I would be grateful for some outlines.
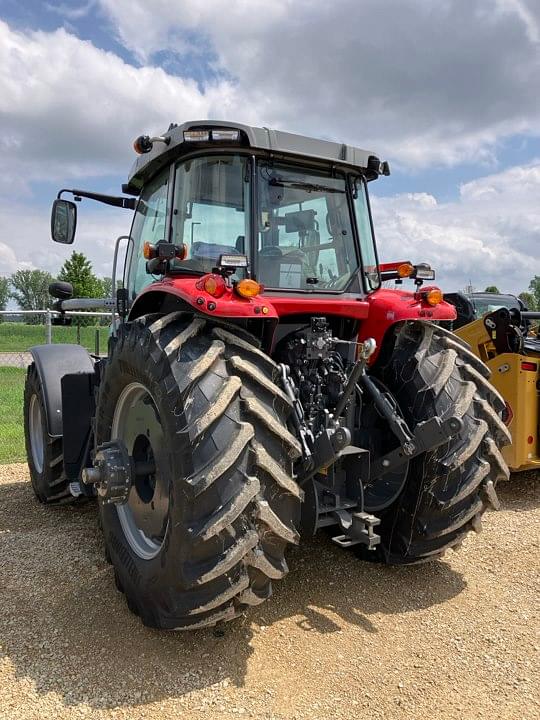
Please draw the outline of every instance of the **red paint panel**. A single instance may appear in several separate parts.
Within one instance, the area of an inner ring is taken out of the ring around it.
[[[218,316],[230,318],[247,318],[266,319],[278,317],[272,303],[262,295],[251,298],[243,298],[237,295],[231,288],[227,288],[225,292],[221,297],[217,298],[204,290],[196,287],[201,277],[185,277],[181,278],[167,278],[153,283],[145,288],[139,295],[139,298],[150,292],[162,292],[174,295],[188,303],[198,312],[213,316]],[[212,303],[215,307],[211,310],[208,304]]]
[[[325,315],[333,315],[358,319],[361,320],[367,318],[369,310],[369,305],[365,299],[358,300],[349,298],[346,299],[341,296],[330,296],[327,298],[314,297],[307,294],[304,296],[277,296],[273,294],[268,296],[279,317],[298,314]]]
[[[381,288],[366,298],[369,305],[369,313],[366,322],[361,325],[359,336],[361,342],[371,336],[377,341],[377,349],[370,362],[375,361],[385,335],[389,327],[397,323],[407,320],[422,320],[427,321],[454,320],[457,315],[455,307],[449,303],[443,302],[433,307],[414,297],[413,293],[401,290]]]

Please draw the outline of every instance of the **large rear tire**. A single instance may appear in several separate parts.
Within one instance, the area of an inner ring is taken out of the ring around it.
[[[137,478],[125,505],[106,504],[100,499],[100,515],[108,553],[114,566],[117,586],[125,593],[128,605],[146,625],[165,629],[196,628],[231,619],[250,606],[263,602],[272,592],[272,582],[286,575],[285,548],[299,539],[297,530],[302,492],[293,478],[292,463],[300,453],[299,443],[286,427],[291,408],[289,401],[275,383],[276,364],[248,340],[200,318],[186,318],[178,312],[159,318],[149,316],[123,326],[111,350],[99,392],[96,429],[98,445],[115,438],[122,439],[134,460],[152,460],[156,468],[154,475]]]
[[[24,394],[24,427],[27,458],[33,490],[38,500],[43,503],[50,504],[65,504],[77,500],[69,491],[69,481],[65,478],[63,468],[63,445],[62,438],[52,437],[47,432],[43,389],[40,378],[34,363],[28,367]]]
[[[411,322],[404,324],[398,333],[391,358],[380,374],[381,379],[392,392],[404,416],[411,426],[436,416],[445,419],[454,415],[463,419],[463,430],[443,445],[412,460],[401,492],[395,501],[379,514],[381,523],[377,530],[381,536],[381,543],[376,552],[362,555],[391,564],[403,564],[421,562],[441,556],[447,548],[458,546],[470,530],[480,531],[482,515],[490,503],[496,503],[495,484],[508,478],[509,471],[499,449],[511,441],[509,432],[500,418],[505,402],[488,381],[491,372],[470,350],[467,344],[451,333],[430,323]]]

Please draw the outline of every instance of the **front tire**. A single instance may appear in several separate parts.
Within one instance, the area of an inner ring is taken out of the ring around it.
[[[117,587],[125,593],[128,605],[149,626],[167,629],[193,629],[232,619],[251,605],[260,604],[272,594],[272,582],[286,575],[285,549],[299,540],[297,529],[302,492],[293,478],[292,462],[300,453],[299,443],[286,427],[291,408],[288,400],[275,383],[276,364],[252,343],[201,318],[187,319],[178,312],[159,318],[150,316],[122,326],[111,351],[99,392],[96,432],[98,445],[113,439],[121,439],[136,462],[152,461],[156,468],[153,476],[136,480],[125,505],[106,504],[100,499],[100,515],[108,553],[114,566]]]
[[[24,426],[26,451],[32,486],[37,499],[43,504],[65,504],[77,500],[69,491],[69,481],[65,478],[63,470],[63,445],[62,438],[52,437],[48,434],[46,423],[46,414],[43,387],[36,367],[33,363],[28,367],[24,393]]]
[[[393,353],[387,365],[380,372],[381,379],[392,392],[405,418],[412,426],[435,416],[445,419],[454,415],[463,419],[463,430],[443,445],[414,459],[410,463],[405,483],[399,497],[379,515],[381,523],[377,530],[381,536],[381,544],[371,558],[390,564],[404,564],[420,562],[440,557],[447,548],[458,546],[470,530],[480,531],[481,517],[489,504],[496,504],[495,486],[499,480],[508,480],[509,471],[499,449],[511,441],[509,432],[500,418],[505,402],[488,381],[491,372],[456,335],[429,323],[411,322],[403,325],[397,335]]]

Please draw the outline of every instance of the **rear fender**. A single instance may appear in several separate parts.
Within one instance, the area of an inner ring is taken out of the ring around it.
[[[259,295],[253,298],[240,297],[232,288],[227,288],[221,297],[215,297],[197,286],[201,277],[171,278],[166,277],[162,280],[152,283],[142,290],[131,306],[128,319],[133,320],[149,311],[145,308],[168,305],[187,309],[201,315],[212,317],[264,320],[278,319],[277,312],[268,298]]]
[[[358,338],[361,342],[371,337],[377,341],[377,349],[370,359],[371,365],[375,362],[386,339],[395,332],[396,326],[406,321],[421,321],[426,322],[453,321],[456,317],[456,310],[454,306],[446,302],[433,306],[415,297],[413,293],[392,289],[381,288],[366,298],[369,305],[368,317],[361,325]]]
[[[131,306],[127,320],[132,321],[144,315],[155,313],[166,314],[173,312],[184,312],[201,316],[224,326],[233,325],[242,329],[258,339],[265,349],[270,348],[278,317],[276,311],[266,298],[260,296],[252,299],[240,298],[230,290],[220,298],[215,298],[207,293],[192,286],[187,291],[184,284],[171,284],[165,281],[153,283],[140,293]],[[185,280],[194,281],[193,277]],[[203,302],[196,302],[199,297]],[[262,312],[265,307],[268,312]],[[192,293],[193,288],[197,294]]]
[[[52,344],[35,346],[30,349],[42,386],[48,434],[52,437],[63,437],[62,399],[62,379],[65,375],[74,374],[89,374],[94,375],[94,363],[86,349],[78,345],[66,344]]]

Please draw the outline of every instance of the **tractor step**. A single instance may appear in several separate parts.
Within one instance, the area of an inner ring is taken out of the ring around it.
[[[335,514],[338,515],[340,525],[346,532],[345,534],[333,537],[332,540],[338,545],[343,548],[348,548],[355,545],[361,544],[366,545],[369,550],[373,549],[379,544],[381,539],[379,535],[374,532],[374,528],[380,524],[381,520],[375,516],[365,512],[358,512],[350,514],[345,511],[339,511]]]
[[[73,497],[77,498],[83,495],[83,491],[82,491],[80,483],[78,481],[74,481],[69,483],[69,489],[70,493]]]

